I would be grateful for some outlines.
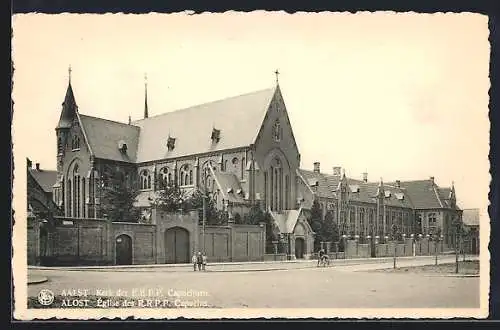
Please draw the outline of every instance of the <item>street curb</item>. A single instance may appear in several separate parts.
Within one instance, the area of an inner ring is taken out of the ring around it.
[[[71,266],[61,267],[57,266],[53,267],[45,266],[28,266],[28,270],[50,270],[73,271],[112,271],[141,269],[142,272],[146,269],[162,269],[187,267],[191,268],[193,264],[189,263],[187,264],[154,264],[132,265],[95,266]],[[276,265],[299,264],[315,264],[317,261],[313,259],[307,260],[297,260],[275,261],[226,262],[213,263],[209,263],[210,266],[226,266],[249,265]],[[358,264],[359,262],[366,263],[378,263],[392,261],[394,257],[382,257],[380,258],[362,258],[340,259],[332,259],[331,262],[335,265],[349,265]],[[416,260],[420,259],[433,258],[432,256],[405,256],[403,257],[398,257],[399,260]]]
[[[28,285],[31,284],[37,284],[44,283],[48,281],[48,279],[47,277],[39,276],[28,276]]]

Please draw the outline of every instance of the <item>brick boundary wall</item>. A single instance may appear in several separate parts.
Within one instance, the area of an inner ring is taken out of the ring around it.
[[[193,212],[181,214],[169,214],[153,212],[152,223],[148,224],[117,222],[110,223],[105,219],[89,219],[56,217],[54,225],[46,226],[47,242],[45,250],[41,252],[40,243],[40,229],[43,223],[33,220],[28,222],[28,237],[27,248],[29,265],[112,265],[117,263],[116,241],[119,235],[129,236],[132,247],[131,264],[159,264],[166,263],[166,231],[173,228],[181,228],[187,232],[188,242],[186,248],[190,256],[196,251],[201,251],[202,233],[197,212]],[[263,261],[265,252],[265,226],[255,225],[241,225],[231,224],[227,226],[205,226],[205,245],[208,262],[235,261]]]

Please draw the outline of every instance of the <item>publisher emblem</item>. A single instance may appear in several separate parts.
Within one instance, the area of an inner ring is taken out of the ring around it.
[[[47,289],[43,289],[39,292],[38,296],[38,300],[41,305],[48,306],[52,304],[54,300],[54,294],[51,290]]]

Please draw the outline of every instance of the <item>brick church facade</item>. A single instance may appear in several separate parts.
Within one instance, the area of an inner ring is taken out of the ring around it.
[[[330,210],[342,234],[362,237],[378,235],[382,238],[388,234],[393,223],[397,224],[402,232],[428,234],[441,227],[446,243],[452,243],[451,224],[453,219],[460,218],[461,212],[457,206],[454,187],[444,188],[437,186],[433,179],[417,181],[384,183],[368,181],[366,176],[361,180],[350,178],[337,167],[331,174],[321,173],[319,163],[315,163],[313,172],[300,168],[300,156],[279,84],[271,88],[149,117],[146,90],[143,119],[123,123],[90,116],[80,113],[70,80],[68,84],[57,128],[57,178],[51,195],[64,216],[76,218],[100,218],[104,216],[99,202],[108,177],[121,172],[122,178],[140,189],[137,203],[146,219],[150,214],[151,203],[164,182],[175,182],[187,193],[206,188],[218,209],[227,211],[231,222],[236,216],[243,216],[254,204],[270,212],[280,232],[294,238],[290,244],[291,251],[299,240],[303,255],[313,253],[313,232],[306,219],[314,199],[319,201],[324,215]]]

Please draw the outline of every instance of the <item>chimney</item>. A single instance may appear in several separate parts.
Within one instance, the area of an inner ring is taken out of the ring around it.
[[[436,184],[435,183],[434,178],[435,180],[434,176],[431,176],[430,179],[432,185]]]
[[[314,172],[316,173],[320,173],[320,162],[314,162],[313,166],[314,168]]]
[[[400,180],[396,180],[396,186],[397,188],[401,188],[401,181]]]
[[[40,163],[36,163],[36,170],[39,171],[40,171]]]
[[[32,167],[32,162],[28,157],[27,159],[27,166],[30,170]]]
[[[366,183],[368,180],[368,174],[369,173],[365,172],[363,174],[363,181]]]
[[[333,175],[336,176],[340,177],[341,175],[341,168],[340,166],[337,166],[333,167]]]

